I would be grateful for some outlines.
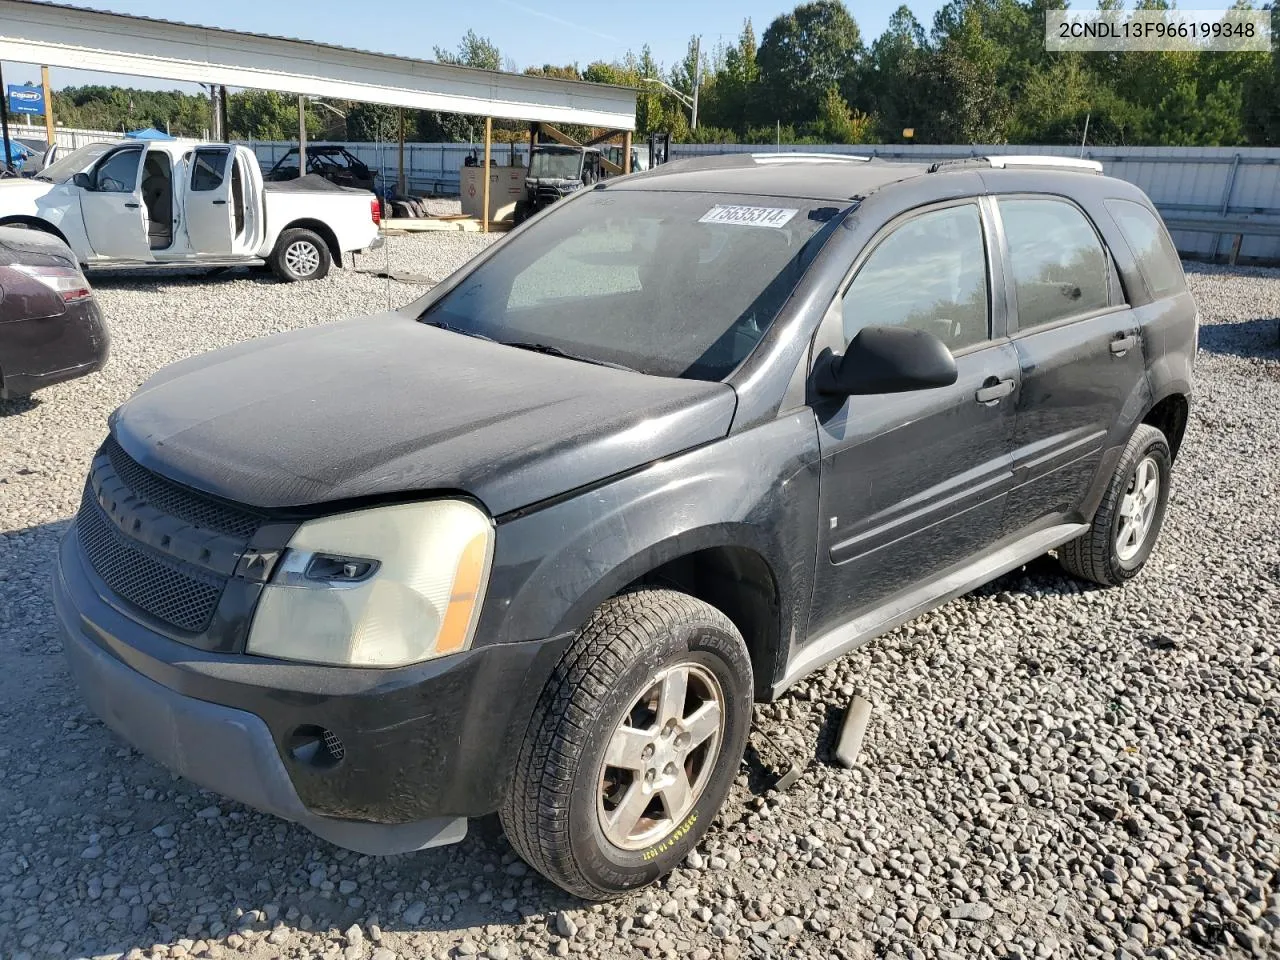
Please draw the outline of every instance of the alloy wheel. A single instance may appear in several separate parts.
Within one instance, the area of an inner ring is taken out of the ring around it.
[[[1116,539],[1116,552],[1120,560],[1127,562],[1138,554],[1147,540],[1156,513],[1160,492],[1160,469],[1154,457],[1146,456],[1138,463],[1127,491],[1123,497],[1119,509],[1120,521]]]
[[[687,661],[668,667],[632,702],[611,734],[601,769],[597,808],[601,830],[610,843],[623,850],[635,850],[659,843],[679,828],[700,799],[719,756],[724,724],[724,696],[720,683],[708,669]]]

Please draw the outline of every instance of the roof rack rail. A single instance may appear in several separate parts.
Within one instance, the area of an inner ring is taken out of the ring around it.
[[[1002,169],[1023,167],[1060,169],[1099,174],[1103,172],[1103,165],[1098,161],[1070,157],[1050,155],[992,155],[983,157],[970,157],[936,162],[929,168],[929,172],[936,172],[949,166],[958,165],[978,165],[996,169]]]
[[[869,162],[871,157],[864,155],[837,153],[789,151],[780,152],[756,152],[749,154],[756,163],[812,163],[835,162]]]

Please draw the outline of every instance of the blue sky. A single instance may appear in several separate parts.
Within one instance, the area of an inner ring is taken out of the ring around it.
[[[668,66],[683,56],[690,35],[702,34],[704,50],[735,41],[745,18],[751,17],[759,38],[773,17],[795,5],[796,0],[739,0],[735,2],[701,2],[690,0],[608,0],[604,3],[577,0],[383,0],[371,4],[341,0],[223,0],[210,4],[176,4],[171,0],[103,0],[75,5],[124,13],[196,22],[203,25],[281,35],[430,59],[434,45],[452,49],[468,28],[493,40],[504,54],[514,59],[521,68],[532,64],[577,62],[582,66],[595,59],[611,60],[648,42],[659,61]],[[868,41],[883,30],[890,15],[902,0],[846,2]],[[51,78],[54,88],[87,82],[114,82],[110,76],[54,68]],[[38,71],[30,66],[4,63],[6,84],[38,79]],[[940,0],[920,0],[910,5],[924,24],[929,25]],[[117,83],[167,89],[182,86],[164,81],[131,79]]]

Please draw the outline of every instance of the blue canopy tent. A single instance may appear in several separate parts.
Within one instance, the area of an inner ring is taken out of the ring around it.
[[[26,159],[33,155],[33,151],[15,139],[10,139],[7,159],[14,169],[20,170]],[[2,146],[0,146],[0,151],[2,151]]]
[[[176,139],[169,134],[152,127],[148,128],[132,131],[125,134],[125,137],[129,139],[153,141]]]

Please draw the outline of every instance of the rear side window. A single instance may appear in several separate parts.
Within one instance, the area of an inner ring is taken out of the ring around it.
[[[1115,199],[1104,201],[1137,261],[1139,269],[1153,297],[1158,298],[1183,290],[1185,284],[1180,262],[1172,243],[1162,225],[1151,211],[1140,203],[1124,200]]]
[[[900,326],[928,331],[939,337],[953,352],[988,339],[988,292],[985,248],[978,206],[967,204],[928,212],[912,218],[881,241],[866,260],[842,299],[843,331],[847,343],[866,325]]]
[[[1109,305],[1109,267],[1106,254],[1091,224],[1076,207],[1064,201],[1045,198],[1003,198],[998,200],[1009,252],[1009,264],[1014,278],[1019,329],[1024,330],[1105,308]]]
[[[221,147],[216,149],[197,149],[194,156],[191,178],[191,191],[196,192],[203,192],[215,190],[222,184],[230,151]]]

